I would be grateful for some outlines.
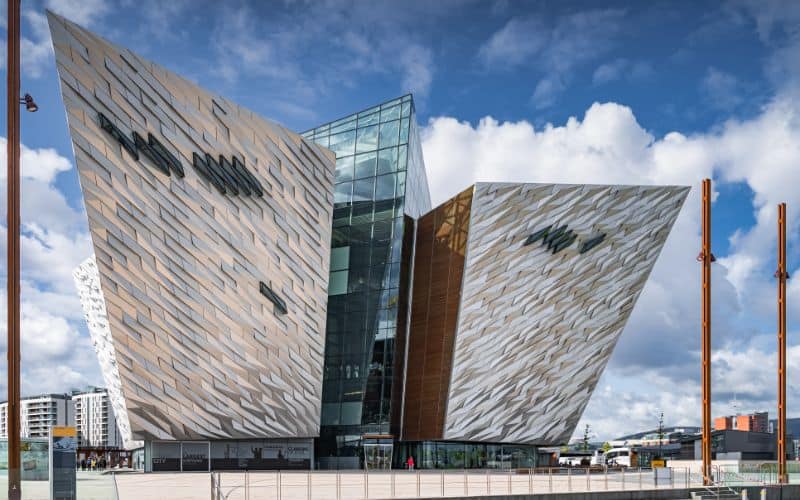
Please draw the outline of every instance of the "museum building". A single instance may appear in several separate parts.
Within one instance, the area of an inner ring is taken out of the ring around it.
[[[58,16],[48,13],[62,93],[94,251],[74,275],[125,447],[144,449],[145,470],[185,470],[400,467],[409,455],[423,468],[502,468],[535,466],[538,447],[565,443],[573,433],[688,193],[688,187],[503,183],[477,183],[432,208],[412,95],[402,96],[299,134],[272,122]]]

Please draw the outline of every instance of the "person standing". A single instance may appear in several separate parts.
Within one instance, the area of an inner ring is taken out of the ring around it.
[[[414,470],[415,463],[414,460],[413,456],[409,456],[407,460],[407,466],[408,470]]]

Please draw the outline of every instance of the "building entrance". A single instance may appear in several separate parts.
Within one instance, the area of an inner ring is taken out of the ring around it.
[[[393,448],[393,438],[390,436],[363,436],[364,463],[367,470],[387,470],[391,469]]]

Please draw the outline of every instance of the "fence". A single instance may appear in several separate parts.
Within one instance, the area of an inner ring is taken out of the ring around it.
[[[702,485],[702,478],[687,468],[665,468],[656,470],[647,468],[598,468],[562,468],[498,470],[484,469],[477,470],[359,471],[334,471],[212,472],[210,479],[212,500],[239,500],[262,499],[268,500],[365,499],[470,496],[573,492],[640,490],[696,487]]]

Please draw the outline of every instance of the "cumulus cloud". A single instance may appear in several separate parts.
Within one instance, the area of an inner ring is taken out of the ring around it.
[[[432,118],[423,131],[424,152],[435,205],[474,181],[492,181],[698,185],[701,179],[712,175],[719,182],[745,182],[755,194],[752,207],[757,222],[752,228],[739,232],[728,255],[721,256],[714,269],[714,340],[720,371],[717,388],[735,388],[739,382],[731,375],[746,357],[753,361],[752,370],[761,370],[767,379],[775,374],[762,361],[774,356],[774,346],[749,344],[774,322],[774,292],[775,206],[780,200],[788,202],[794,235],[800,227],[800,192],[793,188],[800,182],[800,109],[796,101],[778,97],[757,116],[747,120],[731,120],[709,132],[688,136],[675,131],[656,138],[638,123],[631,108],[614,103],[594,103],[581,118],[571,117],[562,125],[548,124],[539,130],[527,121],[501,122],[487,116],[474,125],[448,117]],[[608,407],[603,395],[616,390],[603,388],[588,406],[583,422],[641,418],[642,425],[658,407],[684,424],[699,422],[699,407],[695,401],[677,402],[670,394],[679,393],[690,399],[699,385],[699,269],[694,261],[699,245],[699,189],[694,189],[675,225],[616,350],[600,387],[615,387],[608,380],[636,379],[642,381],[626,393],[623,388],[608,398],[641,398],[641,403]],[[765,400],[744,387],[739,397],[756,407]],[[645,391],[645,372],[663,381],[663,391],[651,384],[652,394]],[[731,391],[719,390],[718,397],[729,397]],[[453,185],[452,178],[462,179],[462,184]]]
[[[84,324],[83,316],[71,276],[72,270],[92,251],[83,208],[71,206],[56,185],[59,175],[71,170],[71,162],[50,148],[32,149],[23,145],[21,151],[22,194],[21,199],[22,224],[21,245],[22,286],[21,323],[22,345],[22,388],[24,394],[64,391],[100,382],[99,369]],[[6,295],[3,289],[0,293],[0,348],[5,349],[6,331]],[[6,172],[3,168],[0,172],[0,219],[6,221]],[[0,136],[0,163],[6,164],[6,139]],[[5,276],[6,246],[1,245],[0,256]],[[0,238],[5,242],[7,229],[4,224],[0,228]],[[5,370],[5,357],[0,363],[0,369]],[[0,392],[5,391],[3,379],[0,383]]]

